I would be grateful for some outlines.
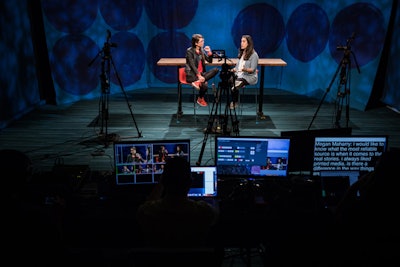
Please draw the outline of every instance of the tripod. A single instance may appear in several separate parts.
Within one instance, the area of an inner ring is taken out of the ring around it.
[[[100,136],[104,138],[104,143],[105,147],[108,147],[109,143],[112,142],[116,134],[108,134],[109,107],[110,83],[111,71],[111,67],[112,67],[117,78],[121,89],[124,94],[129,110],[138,134],[138,138],[142,137],[142,135],[138,128],[133,114],[132,109],[125,91],[113,61],[111,53],[111,47],[117,47],[117,44],[110,42],[111,32],[107,29],[107,39],[102,49],[96,56],[88,65],[91,66],[98,56],[101,56],[101,72],[100,76],[101,88],[101,94],[100,98],[101,106],[100,114],[97,118],[101,118],[101,123]]]
[[[231,109],[230,106],[230,86],[232,86],[230,79],[232,76],[233,80],[233,86],[235,83],[234,78],[234,74],[231,72],[228,64],[226,64],[226,60],[225,58],[225,62],[222,66],[222,69],[220,75],[221,80],[218,84],[218,86],[210,114],[208,120],[207,126],[204,131],[204,135],[202,143],[202,147],[200,152],[198,161],[195,163],[200,166],[209,134],[212,133],[226,135],[230,135],[231,131],[232,132],[239,136],[239,121],[237,117],[236,110],[235,108]],[[222,115],[222,100],[225,96],[226,102],[225,109]],[[229,122],[228,117],[231,119],[231,128],[227,127]]]
[[[346,109],[346,128],[348,128],[349,120],[350,116],[349,115],[350,91],[351,69],[351,59],[350,55],[353,55],[354,60],[357,67],[358,72],[360,73],[360,69],[355,56],[351,49],[351,43],[354,39],[355,34],[353,33],[351,37],[347,41],[346,46],[337,46],[337,50],[343,50],[344,52],[343,56],[327,89],[321,100],[312,120],[309,125],[308,130],[310,129],[313,122],[326,96],[329,92],[340,71],[340,78],[338,82],[338,89],[336,97],[334,104],[334,112],[333,116],[334,120],[333,124],[334,128],[341,128],[340,123],[344,104]]]

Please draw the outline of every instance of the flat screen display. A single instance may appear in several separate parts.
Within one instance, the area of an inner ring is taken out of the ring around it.
[[[170,157],[185,157],[190,162],[190,139],[181,139],[179,140],[138,140],[119,142],[114,142],[113,145],[114,153],[115,181],[116,185],[154,184],[158,182],[163,170],[166,159]]]
[[[356,136],[341,137],[315,137],[314,144],[313,169],[313,174],[322,177],[327,176],[331,177],[344,176],[348,176],[349,178],[350,185],[359,179],[359,177],[369,172],[374,171],[376,163],[383,153],[387,150],[388,144],[388,136]]]
[[[216,166],[191,166],[192,180],[193,180],[190,190],[189,188],[188,196],[192,198],[198,198],[217,197],[217,179]]]
[[[289,160],[290,138],[280,137],[253,137],[231,136],[226,137],[222,136],[217,136],[215,140],[216,164],[218,178],[259,178],[273,176],[277,176],[286,177],[288,174]]]
[[[282,137],[290,137],[291,141],[290,158],[291,165],[290,163],[289,173],[293,173],[298,172],[306,174],[311,174],[312,172],[313,165],[314,143],[314,139],[317,135],[319,137],[326,136],[332,137],[335,136],[351,136],[352,128],[334,128],[330,129],[317,129],[311,130],[289,131],[282,131],[281,134]]]

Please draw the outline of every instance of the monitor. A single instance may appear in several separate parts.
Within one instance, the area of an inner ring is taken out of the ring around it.
[[[192,166],[191,169],[192,177],[193,181],[190,190],[189,188],[188,196],[192,198],[217,197],[217,179],[216,166]]]
[[[289,173],[293,173],[298,172],[305,174],[311,174],[313,166],[314,142],[314,138],[317,136],[321,137],[324,136],[351,136],[352,132],[352,128],[331,128],[327,129],[300,130],[296,131],[282,131],[281,134],[282,137],[290,137],[291,141],[290,150],[290,163]]]
[[[350,185],[357,181],[364,174],[374,171],[376,163],[383,153],[387,150],[388,144],[388,136],[349,136],[315,137],[314,144],[313,169],[313,175],[323,177],[348,177]]]
[[[278,177],[287,177],[288,174],[289,160],[290,138],[278,137],[253,137],[231,136],[216,136],[215,141],[215,153],[217,172],[218,178],[249,178]]]
[[[130,141],[113,142],[114,156],[114,165],[115,183],[119,186],[124,185],[147,184],[153,184],[158,182],[164,168],[165,160],[169,157],[174,157],[181,156],[186,158],[190,162],[190,139],[149,140],[137,139]]]
[[[212,52],[213,57],[216,58],[222,59],[226,57],[225,50],[219,49],[213,49]]]

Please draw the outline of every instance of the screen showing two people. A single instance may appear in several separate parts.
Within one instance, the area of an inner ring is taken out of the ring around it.
[[[161,140],[156,141],[143,141],[121,142],[114,142],[114,154],[115,180],[117,185],[134,184],[146,184],[158,182],[163,171],[166,159],[170,157],[185,157],[190,163],[190,140]]]

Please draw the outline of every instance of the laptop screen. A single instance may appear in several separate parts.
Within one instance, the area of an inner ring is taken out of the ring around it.
[[[212,50],[213,56],[214,58],[218,58],[221,59],[225,58],[226,54],[225,55],[225,50],[218,49],[214,49]]]
[[[191,169],[193,182],[188,194],[189,197],[197,198],[200,197],[217,197],[217,183],[216,166],[192,166]]]

